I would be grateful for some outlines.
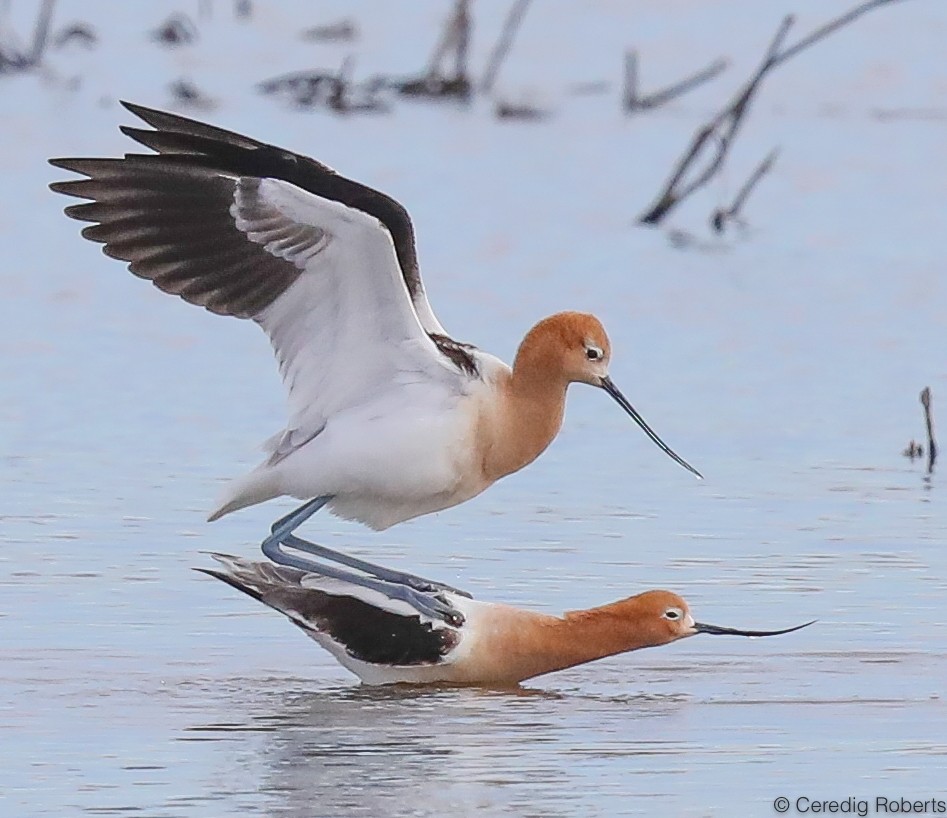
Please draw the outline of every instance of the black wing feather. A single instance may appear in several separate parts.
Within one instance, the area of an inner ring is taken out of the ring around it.
[[[122,159],[51,159],[51,164],[89,178],[50,184],[52,190],[91,201],[66,208],[69,217],[98,223],[83,230],[84,237],[103,244],[106,255],[128,262],[133,274],[152,281],[158,288],[219,314],[253,319],[296,281],[301,270],[248,239],[236,226],[230,213],[238,179],[274,178],[371,215],[389,231],[409,295],[415,303],[425,298],[418,267],[413,226],[405,208],[389,196],[346,178],[314,159],[226,130],[174,114],[126,102],[122,105],[156,130],[122,126],[121,131],[158,155],[128,154]],[[435,345],[462,371],[475,376],[478,370],[471,346],[431,333]],[[313,235],[285,236],[286,243],[313,241]]]
[[[93,201],[67,208],[67,214],[79,220],[98,222],[82,230],[83,237],[105,244],[103,251],[109,256],[127,262],[132,273],[153,283],[162,290],[215,313],[253,319],[298,279],[301,271],[291,263],[270,254],[261,245],[248,241],[230,215],[237,178],[223,169],[208,165],[206,158],[184,155],[171,157],[127,155],[125,159],[55,159],[52,164],[90,177],[50,185],[54,191]]]
[[[302,587],[300,580],[314,575],[294,568],[266,563],[256,563],[223,555],[213,555],[227,566],[226,570],[198,568],[200,572],[213,576],[287,616],[303,630],[324,633],[343,646],[350,655],[361,661],[383,666],[406,666],[436,664],[459,643],[458,633],[453,629],[421,621],[420,616],[405,616],[381,609],[353,596],[331,594],[310,586]]]
[[[152,132],[123,126],[122,131],[137,141],[160,153],[191,154],[204,157],[236,174],[280,179],[315,194],[357,209],[377,218],[391,234],[404,279],[412,299],[423,290],[418,265],[413,227],[408,213],[402,205],[385,194],[339,175],[326,165],[308,157],[219,128],[195,121],[188,118],[123,102],[127,109],[157,130]]]

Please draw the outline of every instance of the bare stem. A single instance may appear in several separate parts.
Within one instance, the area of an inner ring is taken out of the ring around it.
[[[468,37],[468,31],[463,30],[465,26],[469,26],[468,0],[456,0],[455,4],[450,16],[445,23],[442,35],[430,59],[426,73],[428,77],[442,77],[441,64],[452,49],[456,52],[462,50],[466,51],[466,42],[461,42]]]
[[[716,232],[722,233],[728,221],[741,221],[740,213],[750,194],[765,174],[771,170],[779,154],[779,149],[773,149],[755,169],[738,192],[729,208],[716,210],[712,217],[712,225]]]
[[[640,107],[639,103],[638,86],[638,56],[635,50],[625,51],[623,94],[622,93],[623,107],[626,112],[630,112]]]
[[[656,108],[715,78],[727,68],[730,63],[724,58],[719,58],[703,69],[665,88],[634,100],[634,104],[628,104],[626,99],[626,110],[642,110]]]
[[[876,8],[896,2],[901,2],[901,0],[868,0],[819,28],[780,53],[777,58],[777,64],[784,62],[832,33],[855,20],[866,13]]]
[[[48,40],[48,36],[55,0],[43,0],[38,17],[31,51],[27,59],[27,64],[31,66],[37,65],[40,62]]]
[[[920,394],[920,401],[923,407],[924,411],[928,441],[928,464],[927,469],[928,475],[932,473],[937,454],[937,446],[934,437],[931,404],[931,392],[929,387],[925,387]]]
[[[481,84],[481,90],[485,93],[491,92],[501,65],[511,48],[516,33],[526,13],[530,0],[515,0],[504,23],[501,34],[490,55]]]
[[[787,60],[873,9],[902,0],[868,0],[807,35],[794,44],[783,49],[783,42],[793,23],[793,16],[788,16],[783,19],[758,69],[726,106],[707,123],[698,128],[690,144],[653,203],[637,218],[640,224],[657,224],[684,199],[709,182],[720,170],[747,114],[752,100],[767,73]],[[703,149],[712,136],[716,136],[716,148],[705,167],[688,182],[683,181],[689,169],[703,153]]]

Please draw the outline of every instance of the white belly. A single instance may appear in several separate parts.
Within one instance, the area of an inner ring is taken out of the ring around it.
[[[481,458],[475,437],[477,416],[472,400],[461,398],[454,411],[429,412],[406,410],[395,413],[388,406],[383,414],[373,406],[360,407],[333,418],[322,433],[278,466],[283,492],[303,499],[324,495],[334,496],[327,508],[338,516],[359,521],[379,530],[414,517],[451,507],[480,493],[488,485],[482,477]]]

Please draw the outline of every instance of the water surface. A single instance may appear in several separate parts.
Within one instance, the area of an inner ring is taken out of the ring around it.
[[[947,393],[943,244],[947,157],[941,111],[947,109],[944,7],[920,0],[879,11],[774,75],[758,101],[724,180],[675,214],[671,226],[706,237],[705,218],[772,146],[782,145],[780,163],[750,204],[751,231],[691,253],[673,248],[665,233],[632,226],[691,133],[756,61],[776,24],[773,4],[716,2],[570,4],[558,12],[534,8],[503,76],[503,91],[556,109],[547,123],[497,124],[484,103],[468,109],[400,104],[390,116],[347,118],[288,110],[251,92],[253,83],[284,70],[338,65],[343,50],[297,43],[292,33],[322,19],[304,3],[277,4],[249,27],[232,23],[221,4],[195,48],[161,52],[141,33],[176,8],[155,4],[148,16],[63,1],[59,20],[90,19],[107,39],[96,52],[58,52],[43,76],[5,77],[0,162],[4,174],[0,410],[0,797],[5,815],[284,815],[771,815],[774,797],[943,797],[946,560],[942,481],[899,455],[910,438],[924,435],[917,392],[931,385],[937,413]],[[62,174],[44,164],[47,156],[122,152],[117,97],[166,106],[166,83],[186,73],[216,97],[215,122],[305,151],[400,198],[415,217],[428,289],[442,322],[453,332],[511,360],[523,331],[544,314],[568,307],[599,313],[616,347],[611,375],[660,434],[708,478],[699,483],[658,452],[604,395],[575,386],[563,434],[539,461],[466,505],[377,534],[323,516],[306,526],[312,539],[467,587],[474,595],[555,611],[594,605],[658,586],[679,591],[704,622],[773,629],[819,618],[803,632],[763,641],[702,637],[534,680],[522,692],[365,690],[280,617],[189,568],[208,563],[208,549],[251,556],[268,524],[291,504],[272,503],[205,525],[223,481],[257,462],[254,446],[281,427],[282,395],[265,338],[251,325],[211,317],[157,292],[80,238],[45,185]],[[718,83],[645,118],[623,119],[614,95],[572,98],[569,83],[616,77],[622,48],[635,44],[655,86],[725,52],[735,65]],[[430,2],[399,13],[369,1],[352,7],[363,28],[358,70],[408,72],[422,64],[443,8]],[[799,2],[801,31],[846,4]],[[483,11],[480,60],[503,11]]]

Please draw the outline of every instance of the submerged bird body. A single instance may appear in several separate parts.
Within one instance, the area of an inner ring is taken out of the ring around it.
[[[570,312],[543,319],[525,337],[512,368],[489,354],[450,338],[431,310],[420,276],[413,230],[407,211],[392,198],[341,176],[313,159],[228,131],[176,115],[124,103],[154,130],[123,127],[123,133],[156,152],[113,159],[54,159],[50,163],[86,177],[50,185],[57,192],[89,200],[66,208],[68,216],[94,223],[82,230],[84,237],[103,244],[106,255],[128,262],[129,270],[165,291],[217,314],[253,319],[270,337],[288,395],[288,423],[267,445],[268,457],[256,470],[232,483],[209,519],[282,495],[318,500],[336,514],[379,529],[466,501],[536,458],[559,433],[568,384],[581,382],[604,388],[668,455],[696,474],[656,436],[608,378],[610,346],[602,325],[592,315]]]
[[[637,649],[660,646],[699,633],[765,636],[790,632],[804,626],[777,631],[745,631],[695,623],[685,601],[667,590],[650,591],[600,607],[555,616],[504,605],[474,600],[457,592],[441,592],[446,602],[464,614],[464,623],[455,626],[430,617],[408,603],[347,581],[297,569],[214,554],[222,569],[197,569],[210,574],[282,613],[366,684],[439,684],[508,686],[541,675]]]

